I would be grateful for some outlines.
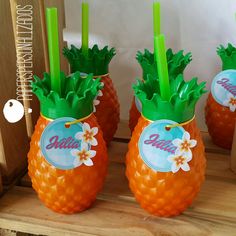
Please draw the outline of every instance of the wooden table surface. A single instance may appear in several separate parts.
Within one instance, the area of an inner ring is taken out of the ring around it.
[[[110,157],[109,171],[103,191],[99,195],[93,207],[81,213],[72,215],[63,215],[55,213],[45,207],[38,199],[36,194],[31,187],[30,181],[27,175],[20,180],[20,186],[15,186],[6,193],[0,200],[0,228],[35,234],[60,236],[61,235],[110,235],[115,236],[170,235],[192,236],[199,235],[236,235],[236,176],[229,168],[229,152],[225,150],[215,147],[211,142],[207,134],[203,132],[207,153],[207,165],[206,180],[199,195],[191,207],[180,216],[173,218],[160,218],[152,216],[139,207],[129,189],[125,174],[125,166],[124,161],[129,134],[125,123],[123,123],[109,149],[109,159]]]

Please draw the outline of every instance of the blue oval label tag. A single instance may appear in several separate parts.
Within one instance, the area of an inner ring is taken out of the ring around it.
[[[192,160],[192,153],[191,149],[197,145],[197,140],[190,140],[190,134],[175,122],[170,120],[159,120],[148,125],[143,131],[140,137],[138,145],[140,154],[142,159],[146,165],[155,171],[160,172],[171,172],[176,173],[181,169],[184,171],[189,171],[190,167],[188,163]]]
[[[231,112],[235,112],[236,108],[236,70],[225,70],[218,74],[214,79],[211,86],[211,92],[214,99],[220,104],[229,108]]]
[[[49,163],[59,169],[67,170],[75,168],[81,165],[92,166],[93,162],[92,158],[96,155],[96,151],[92,150],[94,146],[98,145],[96,135],[98,132],[98,128],[96,127],[91,128],[89,124],[85,122],[81,122],[70,124],[70,122],[77,121],[73,118],[67,117],[63,117],[53,121],[46,127],[41,136],[40,143],[41,150],[43,155]]]

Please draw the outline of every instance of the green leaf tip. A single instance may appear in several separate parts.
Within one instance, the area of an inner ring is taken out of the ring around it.
[[[197,102],[203,94],[207,92],[205,89],[206,83],[204,82],[198,83],[198,78],[193,78],[192,80],[185,82],[182,74],[179,74],[175,79],[171,80],[170,79],[171,97],[169,101],[165,101],[160,97],[159,81],[152,75],[150,73],[145,81],[138,80],[137,84],[133,86],[134,91],[137,98],[141,101],[142,105],[142,113],[147,119],[154,120],[167,119],[175,121],[181,123],[191,119],[195,113],[195,107]]]
[[[61,117],[72,117],[78,119],[85,117],[93,112],[93,101],[102,87],[100,79],[93,80],[93,74],[89,74],[86,78],[80,76],[80,72],[76,72],[66,77],[62,71],[60,75],[61,87],[61,96],[56,92],[51,89],[51,78],[49,74],[45,72],[42,81],[39,77],[35,76],[34,77],[35,80],[32,83],[32,90],[34,94],[39,98],[40,104],[41,113],[45,116],[49,118],[54,119]]]
[[[220,57],[222,61],[222,70],[236,69],[236,49],[233,45],[229,43],[226,49],[223,45],[220,45],[217,49],[217,53]]]
[[[176,53],[173,53],[172,49],[168,49],[166,53],[167,57],[168,68],[169,74],[169,78],[172,79],[176,78],[179,74],[183,74],[184,71],[187,66],[192,60],[192,54],[190,53],[186,53],[188,54],[184,55],[184,51],[182,50]],[[136,57],[136,58],[138,62],[142,68],[143,72],[143,79],[145,80],[147,79],[147,75],[150,74],[155,75],[153,76],[158,77],[158,75],[156,63],[154,59],[154,53],[152,53],[147,49],[145,49],[143,53],[139,51],[137,52]]]
[[[116,54],[115,48],[113,48],[109,49],[106,45],[103,49],[99,49],[98,45],[94,45],[93,48],[89,48],[88,53],[88,57],[84,56],[83,51],[82,53],[82,48],[78,48],[73,45],[72,44],[70,49],[65,47],[63,50],[63,54],[67,59],[70,65],[72,73],[73,72],[80,71],[84,73],[93,73],[94,75],[95,76],[107,74],[109,71],[109,63],[110,63],[112,59]]]

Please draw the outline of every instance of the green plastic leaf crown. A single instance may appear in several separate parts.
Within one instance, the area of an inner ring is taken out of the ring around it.
[[[175,80],[170,80],[171,96],[170,101],[165,101],[161,98],[160,94],[159,81],[153,75],[149,74],[145,81],[138,80],[136,85],[132,86],[135,92],[135,96],[141,101],[142,105],[142,113],[144,117],[153,121],[157,120],[166,119],[172,120],[176,122],[181,123],[192,119],[195,113],[195,107],[197,102],[203,94],[207,92],[205,89],[206,83],[204,82],[198,84],[196,77],[186,83],[182,74],[179,74]]]
[[[179,74],[183,74],[184,71],[187,66],[192,60],[192,54],[188,52],[185,56],[183,50],[180,51],[174,54],[172,50],[173,49],[168,49],[166,53],[168,66],[169,76],[170,79],[175,79]],[[154,54],[149,51],[149,50],[145,49],[143,53],[139,51],[138,52],[136,56],[137,61],[138,61],[142,68],[143,72],[143,79],[146,80],[148,74],[152,74],[154,77],[158,77],[157,67],[156,62],[154,59]]]
[[[44,76],[42,80],[38,77],[34,76],[35,81],[31,83],[33,92],[38,98],[40,102],[40,108],[42,115],[51,119],[54,119],[62,117],[72,117],[76,119],[84,118],[93,112],[93,101],[102,87],[100,79],[94,80],[92,74],[90,74],[85,78],[81,78],[79,71],[67,77],[65,75],[62,71],[60,76],[61,86],[61,96],[55,91],[51,90],[51,78],[48,73],[44,73]]]
[[[108,49],[108,45],[102,49],[98,49],[98,45],[94,45],[93,48],[88,50],[88,57],[85,57],[83,53],[82,52],[82,48],[78,48],[73,45],[71,45],[71,49],[67,48],[63,48],[63,54],[67,59],[69,63],[71,68],[71,72],[74,72],[79,71],[85,73],[93,73],[94,75],[95,76],[107,74],[109,71],[109,64],[112,59],[115,55],[116,53],[114,48]]]
[[[217,49],[217,53],[220,57],[222,61],[222,70],[236,69],[236,49],[233,45],[229,43],[227,48],[226,48],[222,45],[220,45]]]

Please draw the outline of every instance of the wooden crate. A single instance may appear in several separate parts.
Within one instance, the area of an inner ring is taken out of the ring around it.
[[[0,53],[2,59],[0,65],[1,76],[0,97],[0,111],[2,111],[5,103],[11,98],[16,99],[16,57],[14,37],[10,4],[12,1],[23,6],[29,4],[33,6],[33,73],[41,77],[45,69],[43,49],[42,36],[40,21],[39,1],[25,0],[0,0],[0,22],[2,34],[0,34]],[[17,123],[13,124],[8,123],[2,115],[0,117],[0,171],[5,185],[10,185],[16,178],[18,176],[25,172],[27,167],[27,153],[29,149],[29,138],[27,137],[26,126],[26,122],[24,118]],[[45,6],[54,6],[58,8],[60,35],[60,42],[61,50],[64,45],[62,38],[62,31],[65,25],[64,8],[64,1],[50,0],[45,0]],[[33,111],[32,116],[32,124],[34,127],[39,115],[39,105],[35,96],[30,105]],[[67,74],[68,70],[68,66],[65,60],[61,55],[61,67]]]
[[[3,187],[1,173],[0,175],[0,197],[2,195],[3,191]]]
[[[45,207],[38,199],[36,194],[31,187],[31,183],[27,175],[21,180],[21,186],[16,186],[7,193],[0,201],[0,227],[12,230],[34,234],[49,235],[109,235],[119,236],[123,235],[127,236],[156,235],[181,235],[185,236],[214,235],[236,235],[236,176],[229,168],[229,152],[214,146],[210,141],[206,133],[203,134],[207,150],[207,165],[206,180],[202,187],[201,192],[191,207],[180,216],[173,218],[160,218],[152,216],[139,207],[129,189],[127,180],[125,176],[125,166],[124,162],[127,149],[127,144],[129,140],[129,132],[126,123],[122,123],[117,133],[116,137],[109,147],[109,173],[107,177],[103,191],[99,194],[95,203],[91,208],[81,213],[72,215],[61,215],[53,212]]]

